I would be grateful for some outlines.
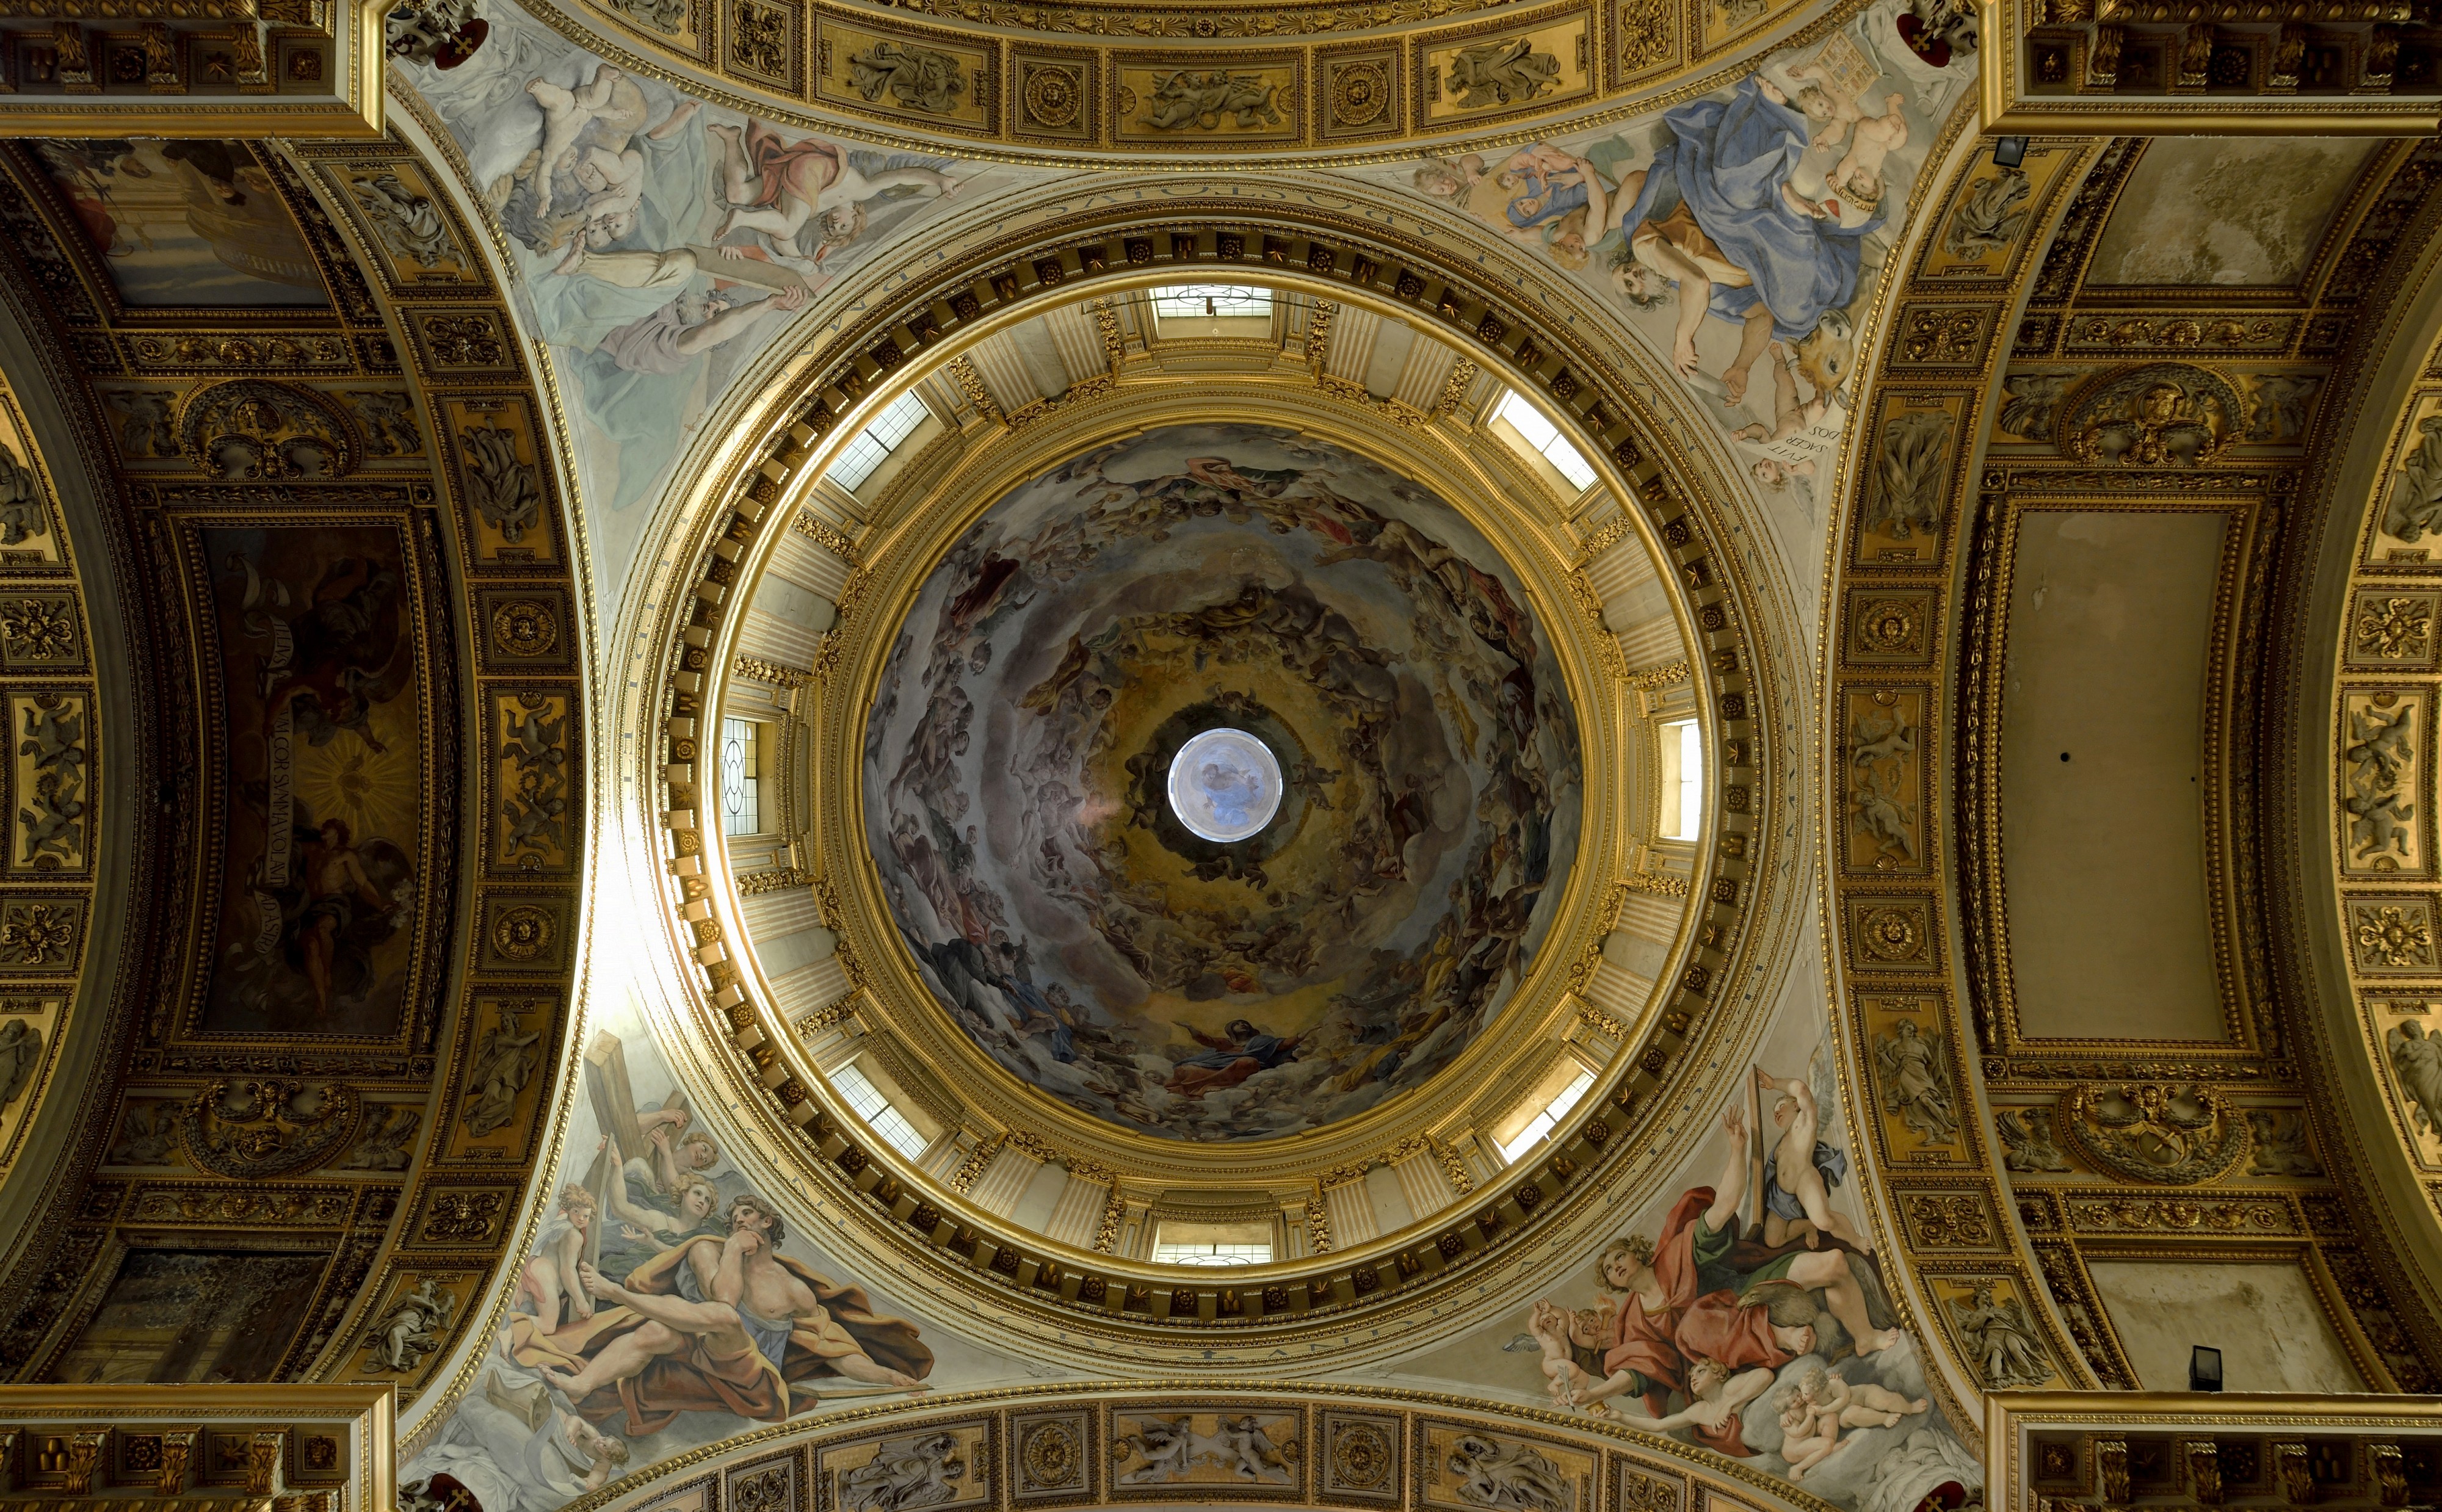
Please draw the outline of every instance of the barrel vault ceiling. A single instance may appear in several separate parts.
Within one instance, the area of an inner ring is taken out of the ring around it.
[[[2183,1390],[2193,1346],[2218,1347],[2232,1391],[2432,1394],[2442,1379],[2442,899],[2433,726],[2442,690],[2442,158],[2433,18],[2413,6],[2300,22],[1905,0],[1660,0],[1277,6],[713,0],[270,1],[0,18],[0,689],[10,729],[0,907],[0,1373],[11,1381],[394,1384],[415,1509],[1057,1507],[1139,1502],[1591,1512],[1738,1506],[1883,1512],[1981,1503],[1990,1393]],[[1279,829],[1246,848],[1188,833],[1158,775],[1189,734],[1230,723],[1286,755]]]

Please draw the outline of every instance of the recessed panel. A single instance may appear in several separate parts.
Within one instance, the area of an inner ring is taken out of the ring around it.
[[[2010,963],[2021,1034],[2029,1037],[2207,1041],[2226,1037],[2208,903],[2204,812],[2209,794],[2204,740],[2218,575],[2229,518],[2220,512],[2095,511],[2029,511],[2020,518],[2010,593],[2007,678],[2002,700],[2000,782]]]

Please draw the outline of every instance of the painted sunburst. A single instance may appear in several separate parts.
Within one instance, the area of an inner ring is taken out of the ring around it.
[[[296,756],[295,787],[304,809],[319,820],[336,817],[345,822],[357,841],[379,835],[412,851],[418,832],[421,743],[416,719],[406,700],[374,706],[366,722],[372,740],[343,732],[319,748],[301,744]]]

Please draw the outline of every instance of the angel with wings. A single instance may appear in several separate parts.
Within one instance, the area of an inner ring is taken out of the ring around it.
[[[1874,1046],[1886,1112],[1901,1115],[1905,1126],[1933,1142],[1949,1142],[1955,1136],[1957,1124],[1941,1035],[1923,1033],[1913,1021],[1902,1020],[1892,1032],[1876,1036]]]

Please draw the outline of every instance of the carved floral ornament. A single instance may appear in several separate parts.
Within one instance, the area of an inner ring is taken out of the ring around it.
[[[891,367],[982,317],[996,320],[1054,286],[1065,303],[1073,286],[1109,273],[1143,279],[1159,261],[1262,262],[1287,271],[1283,282],[1326,284],[1329,298],[1386,305],[1468,353],[1484,347],[1513,383],[1545,386],[1565,412],[1582,416],[1602,458],[1618,462],[1634,498],[1676,534],[1682,579],[1703,597],[1689,615],[1714,632],[1737,633],[1735,568],[1709,551],[1709,523],[1679,512],[1698,492],[1646,487],[1655,471],[1630,401],[1591,353],[1521,321],[1402,247],[1386,247],[1358,228],[1306,227],[1285,214],[1272,224],[1123,223],[1045,246],[1007,245],[956,271],[941,287],[910,290],[909,313],[878,309],[811,369],[816,378],[793,404],[794,434],[747,467],[738,517],[764,534],[786,526],[798,479],[817,473],[830,443],[876,394],[858,356],[888,347]],[[1230,1301],[1249,1321],[1408,1294],[1407,1283],[1465,1270],[1477,1251],[1530,1230],[1527,1220],[1573,1211],[1582,1179],[1633,1141],[1620,1139],[1652,1085],[1670,1079],[1716,1000],[1728,1001],[1734,961],[1706,958],[1703,971],[1673,975],[1646,1042],[1622,1052],[1620,1085],[1587,1100],[1592,1132],[1558,1158],[1445,1234],[1407,1235],[1410,1250],[1433,1252],[1432,1262],[1369,1245],[1316,1261],[1314,1272]],[[860,1146],[862,1128],[827,1113],[827,1102],[792,1069],[793,1037],[764,1025],[758,980],[733,959],[738,941],[710,920],[685,924],[715,1004],[741,1040],[774,1047],[758,1058],[774,1115],[796,1126],[857,1189],[847,1197],[873,1227],[858,1193],[886,1206],[921,1193],[922,1176],[901,1170],[888,1148]],[[665,826],[706,810],[705,769],[678,748],[720,694],[724,629],[711,626],[715,648],[673,647],[672,728],[654,775],[669,787],[641,789]],[[1114,1316],[1135,1278],[1062,1266],[1059,1292],[1040,1281],[1028,1234],[974,1233],[991,1221],[973,1217],[962,1240],[938,1224],[916,1236],[1018,1287],[1029,1303],[1079,1303]],[[817,685],[838,689],[859,680],[825,672],[853,667],[915,569],[868,547],[862,594],[841,593],[840,619],[814,656]],[[1731,958],[1740,950],[1739,911],[1750,896],[1707,856],[1690,906],[1711,911],[1704,949]],[[1724,648],[1704,676],[1724,681],[1721,711],[1745,739],[1755,705],[1744,650]],[[1129,399],[1125,382],[1075,401],[1037,425],[1074,431],[1099,408]],[[1150,1309],[1132,1306],[1126,1323],[1193,1323],[1196,1314],[1161,1292]],[[1757,858],[1743,823],[1720,849],[1740,878]],[[724,558],[702,569],[723,585],[718,613],[746,603]],[[671,842],[680,858],[702,854],[711,839],[688,824]],[[855,950],[869,974],[884,970],[887,940]],[[859,945],[852,926],[840,930],[843,945]],[[1235,206],[1202,212],[1244,216]]]

